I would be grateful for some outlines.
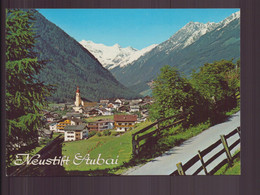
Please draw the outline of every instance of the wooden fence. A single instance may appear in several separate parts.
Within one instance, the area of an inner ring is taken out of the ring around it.
[[[237,128],[228,134],[226,135],[220,135],[220,139],[202,151],[198,151],[198,154],[197,154],[187,162],[186,162],[183,166],[181,162],[176,164],[177,168],[178,169],[171,174],[172,175],[186,175],[186,171],[192,167],[193,167],[193,165],[199,161],[200,161],[201,165],[195,172],[190,175],[197,175],[203,170],[206,176],[207,175],[212,175],[218,171],[223,165],[227,164],[232,165],[233,161],[236,157],[240,155],[239,151],[233,158],[230,151],[237,146],[240,142],[240,127],[237,127]],[[226,158],[219,163],[210,171],[207,170],[207,166],[217,159],[221,154],[226,153],[227,158]],[[206,161],[204,161],[203,157],[204,157],[221,144],[223,145],[223,148]],[[239,138],[229,146],[227,140],[236,134],[238,134]]]
[[[161,130],[163,129],[167,129],[176,125],[183,121],[185,118],[185,114],[186,116],[187,112],[168,117],[164,119],[159,120],[152,124],[133,134],[132,135],[132,152],[134,155],[138,155],[140,151],[141,147],[142,147],[146,144],[140,145],[140,143],[141,141],[145,139],[147,139],[146,140],[155,136],[159,135]],[[168,121],[171,119],[176,119],[176,121],[175,121],[170,124],[166,126],[161,126],[162,122]],[[156,129],[150,132],[140,136],[140,134],[142,134],[150,130],[154,127],[156,127]]]

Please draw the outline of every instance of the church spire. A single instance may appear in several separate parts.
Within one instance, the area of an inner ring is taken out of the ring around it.
[[[81,105],[82,101],[81,100],[80,93],[79,86],[77,86],[76,95],[76,97],[75,106],[78,107]]]
[[[76,93],[80,93],[79,86],[77,86],[77,88]]]

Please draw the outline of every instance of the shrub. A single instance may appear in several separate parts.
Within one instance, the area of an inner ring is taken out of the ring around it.
[[[103,133],[103,135],[107,136],[111,135],[111,131],[109,130],[105,130]]]
[[[88,137],[92,137],[92,136],[96,135],[96,131],[90,131]]]
[[[97,136],[99,136],[100,138],[101,134],[100,131],[99,133],[98,131]]]

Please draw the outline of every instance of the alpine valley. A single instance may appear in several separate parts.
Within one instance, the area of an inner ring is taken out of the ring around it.
[[[36,11],[35,18],[36,16],[35,25],[37,40],[35,50],[39,55],[39,59],[48,61],[46,65],[38,77],[43,82],[56,85],[56,91],[54,92],[49,100],[56,102],[74,101],[76,88],[78,85],[81,91],[82,97],[90,101],[96,101],[102,98],[108,98],[117,97],[128,98],[141,97],[138,94],[130,90],[117,81],[111,73],[101,65],[99,61],[86,49],[79,43],[75,39],[71,37],[56,25],[49,21],[42,15]]]
[[[104,67],[110,70],[116,78],[120,82],[131,89],[143,95],[150,95],[151,91],[149,85],[160,71],[161,68],[165,65],[170,65],[175,67],[184,75],[189,76],[193,70],[197,71],[199,67],[207,63],[211,63],[215,61],[223,59],[237,61],[240,57],[240,12],[236,12],[222,21],[218,23],[209,22],[205,24],[197,22],[190,22],[174,34],[167,40],[157,45],[155,44],[141,50],[134,49],[130,47],[122,48],[117,44],[111,47],[101,44],[97,44],[90,41],[81,41],[80,43],[86,48],[102,63]]]
[[[150,84],[164,65],[174,66],[185,75],[189,76],[192,71],[197,69],[204,64],[223,59],[237,61],[240,57],[240,12],[235,13],[218,23],[209,23],[190,22],[174,34],[167,40],[159,44],[154,44],[140,50],[130,47],[123,48],[118,44],[111,46],[105,45],[83,40],[78,42],[53,23],[49,21],[40,13],[35,12],[36,19],[35,23],[37,39],[35,50],[39,54],[39,58],[43,60],[48,59],[46,66],[38,76],[41,81],[51,84],[55,84],[57,89],[49,100],[57,102],[73,101],[75,93],[76,86],[79,86],[83,97],[91,101],[96,101],[103,98],[121,97],[124,98],[135,98],[141,95],[151,95]]]

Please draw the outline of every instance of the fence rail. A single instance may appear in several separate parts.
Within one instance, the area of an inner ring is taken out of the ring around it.
[[[240,142],[240,127],[237,127],[237,128],[228,134],[226,135],[220,135],[220,139],[202,151],[198,151],[198,154],[197,154],[184,164],[184,165],[180,162],[176,164],[177,168],[178,169],[171,174],[172,175],[186,175],[186,171],[192,167],[193,167],[193,165],[199,161],[200,161],[201,165],[196,171],[191,174],[192,175],[198,175],[203,169],[206,176],[207,175],[212,175],[218,171],[221,167],[227,163],[230,165],[232,165],[234,159],[239,155],[241,155],[239,151],[233,158],[230,151],[237,146]],[[210,171],[207,170],[207,166],[209,165],[225,152],[227,157],[227,158],[223,160],[219,163]],[[206,161],[205,162],[203,157],[204,157],[221,144],[223,145],[223,149],[222,149],[215,154]],[[227,139],[231,138],[232,137],[238,133],[239,137],[234,143],[233,143],[229,146],[228,147]]]
[[[145,146],[144,145],[140,145],[140,143],[142,140],[151,138],[154,136],[159,135],[160,131],[163,129],[167,129],[176,125],[183,121],[185,118],[185,114],[186,116],[187,112],[185,112],[175,115],[162,119],[159,120],[144,128],[137,132],[133,134],[132,135],[132,151],[134,155],[138,155],[140,151],[141,147]],[[162,122],[164,122],[169,120],[171,119],[177,119],[177,120],[166,126],[161,126]],[[156,127],[156,129],[146,134],[140,136],[140,134],[141,134],[148,131],[149,130],[154,127]]]

